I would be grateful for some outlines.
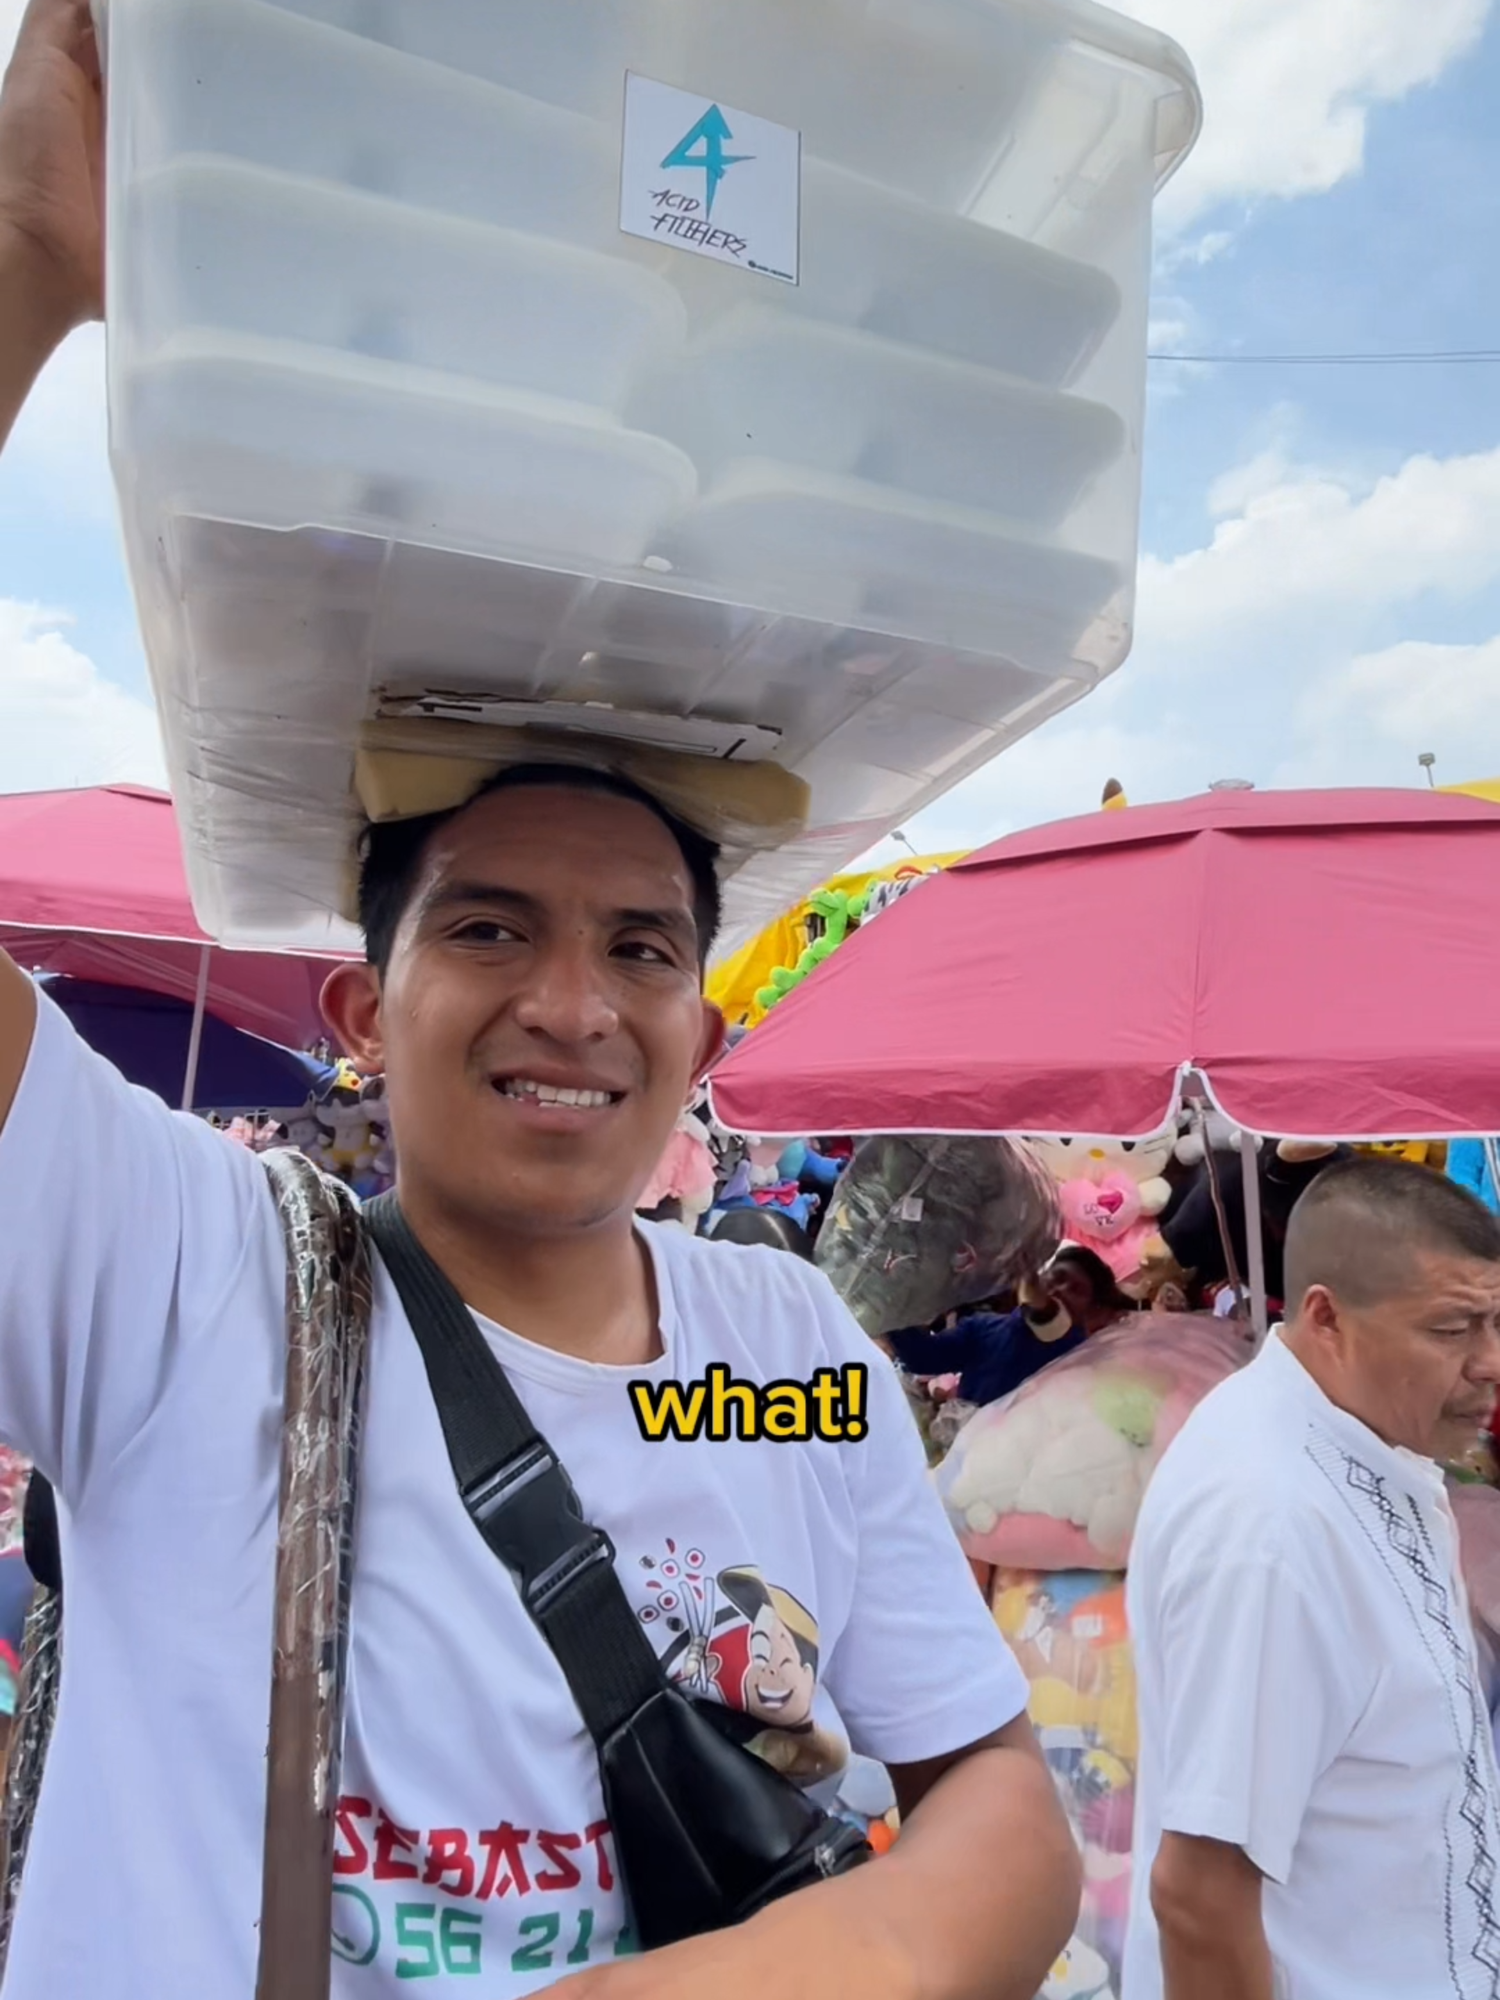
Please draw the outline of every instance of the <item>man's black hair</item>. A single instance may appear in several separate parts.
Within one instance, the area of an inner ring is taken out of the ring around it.
[[[1310,1287],[1321,1284],[1353,1306],[1370,1307],[1399,1294],[1412,1277],[1412,1253],[1428,1252],[1500,1264],[1500,1221],[1470,1191],[1425,1165],[1378,1157],[1358,1156],[1327,1167],[1313,1182],[1292,1210],[1285,1247],[1286,1305],[1295,1312]]]
[[[1132,1303],[1120,1289],[1113,1271],[1103,1258],[1086,1246],[1068,1243],[1060,1247],[1051,1261],[1054,1266],[1061,1264],[1070,1266],[1088,1282],[1095,1307],[1132,1310]]]
[[[693,913],[697,932],[700,967],[705,966],[721,921],[721,894],[718,876],[719,848],[674,815],[650,794],[627,779],[589,767],[539,762],[514,766],[500,772],[461,806],[416,818],[370,824],[361,840],[358,909],[368,960],[383,976],[388,968],[396,933],[414,890],[429,842],[438,829],[483,799],[504,791],[532,788],[558,788],[605,794],[636,803],[652,813],[674,837],[693,883]]]

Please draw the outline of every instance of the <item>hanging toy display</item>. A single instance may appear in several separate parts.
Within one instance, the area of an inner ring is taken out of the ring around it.
[[[837,890],[820,890],[810,898],[803,915],[809,942],[794,966],[776,968],[767,984],[755,996],[758,1005],[767,1012],[799,985],[837,950],[865,916],[867,904],[866,894],[853,895]]]
[[[1250,1359],[1251,1349],[1234,1326],[1205,1315],[1150,1314],[1107,1328],[971,1418],[959,1433],[935,1478],[964,1551],[973,1562],[1032,1570],[1124,1568],[1141,1499],[1163,1452],[1203,1397]]]
[[[696,1234],[702,1219],[713,1204],[716,1184],[716,1163],[705,1126],[691,1104],[681,1115],[649,1183],[636,1204],[638,1214],[653,1215],[669,1206],[672,1212],[663,1218]]]
[[[1135,1678],[1125,1612],[1123,1575],[1074,1571],[1061,1574],[997,1573],[990,1596],[993,1614],[1029,1680],[1029,1713],[1083,1858],[1084,1892],[1075,1935],[1042,1988],[1042,2000],[1116,2000],[1129,1906],[1132,1830],[1138,1746]]]
[[[1177,1143],[1175,1131],[1144,1141],[1114,1141],[1090,1136],[1027,1141],[1031,1149],[1057,1183],[1064,1233],[1071,1240],[1097,1252],[1121,1283],[1134,1279],[1161,1244],[1156,1222],[1172,1195],[1164,1175]]]
[[[395,1182],[395,1161],[385,1080],[383,1076],[364,1078],[361,1087],[361,1109],[365,1118],[366,1134],[361,1164],[356,1168],[352,1185],[362,1200],[372,1199],[388,1190]]]

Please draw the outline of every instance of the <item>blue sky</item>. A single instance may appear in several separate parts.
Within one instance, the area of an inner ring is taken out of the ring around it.
[[[1134,800],[1177,796],[1225,775],[1271,783],[1417,783],[1417,753],[1435,751],[1442,780],[1500,775],[1500,367],[1267,367],[1170,364],[1152,368],[1136,650],[1118,676],[912,823],[919,846],[969,845],[1021,824],[1095,806],[1105,778],[1118,776]],[[1142,0],[1137,10],[1183,42],[1203,78],[1208,120],[1198,152],[1161,200],[1153,343],[1171,351],[1239,353],[1500,348],[1500,19],[1486,0]],[[0,465],[0,790],[161,775],[144,669],[118,544],[105,452],[101,335],[90,329],[58,356]],[[0,55],[7,51],[20,0],[0,0]]]

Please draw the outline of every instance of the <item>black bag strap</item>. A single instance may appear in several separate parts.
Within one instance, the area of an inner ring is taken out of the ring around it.
[[[365,1205],[365,1222],[396,1287],[419,1344],[463,1505],[492,1551],[510,1571],[528,1611],[559,1662],[589,1732],[599,1748],[669,1683],[619,1581],[610,1537],[587,1521],[568,1473],[529,1416],[458,1292],[418,1242],[392,1191]]]

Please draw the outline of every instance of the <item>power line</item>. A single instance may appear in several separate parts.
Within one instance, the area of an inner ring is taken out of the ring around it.
[[[1221,365],[1354,366],[1423,365],[1500,365],[1500,349],[1396,352],[1374,352],[1255,354],[1233,353],[1148,353],[1148,360],[1157,363],[1191,363]]]

